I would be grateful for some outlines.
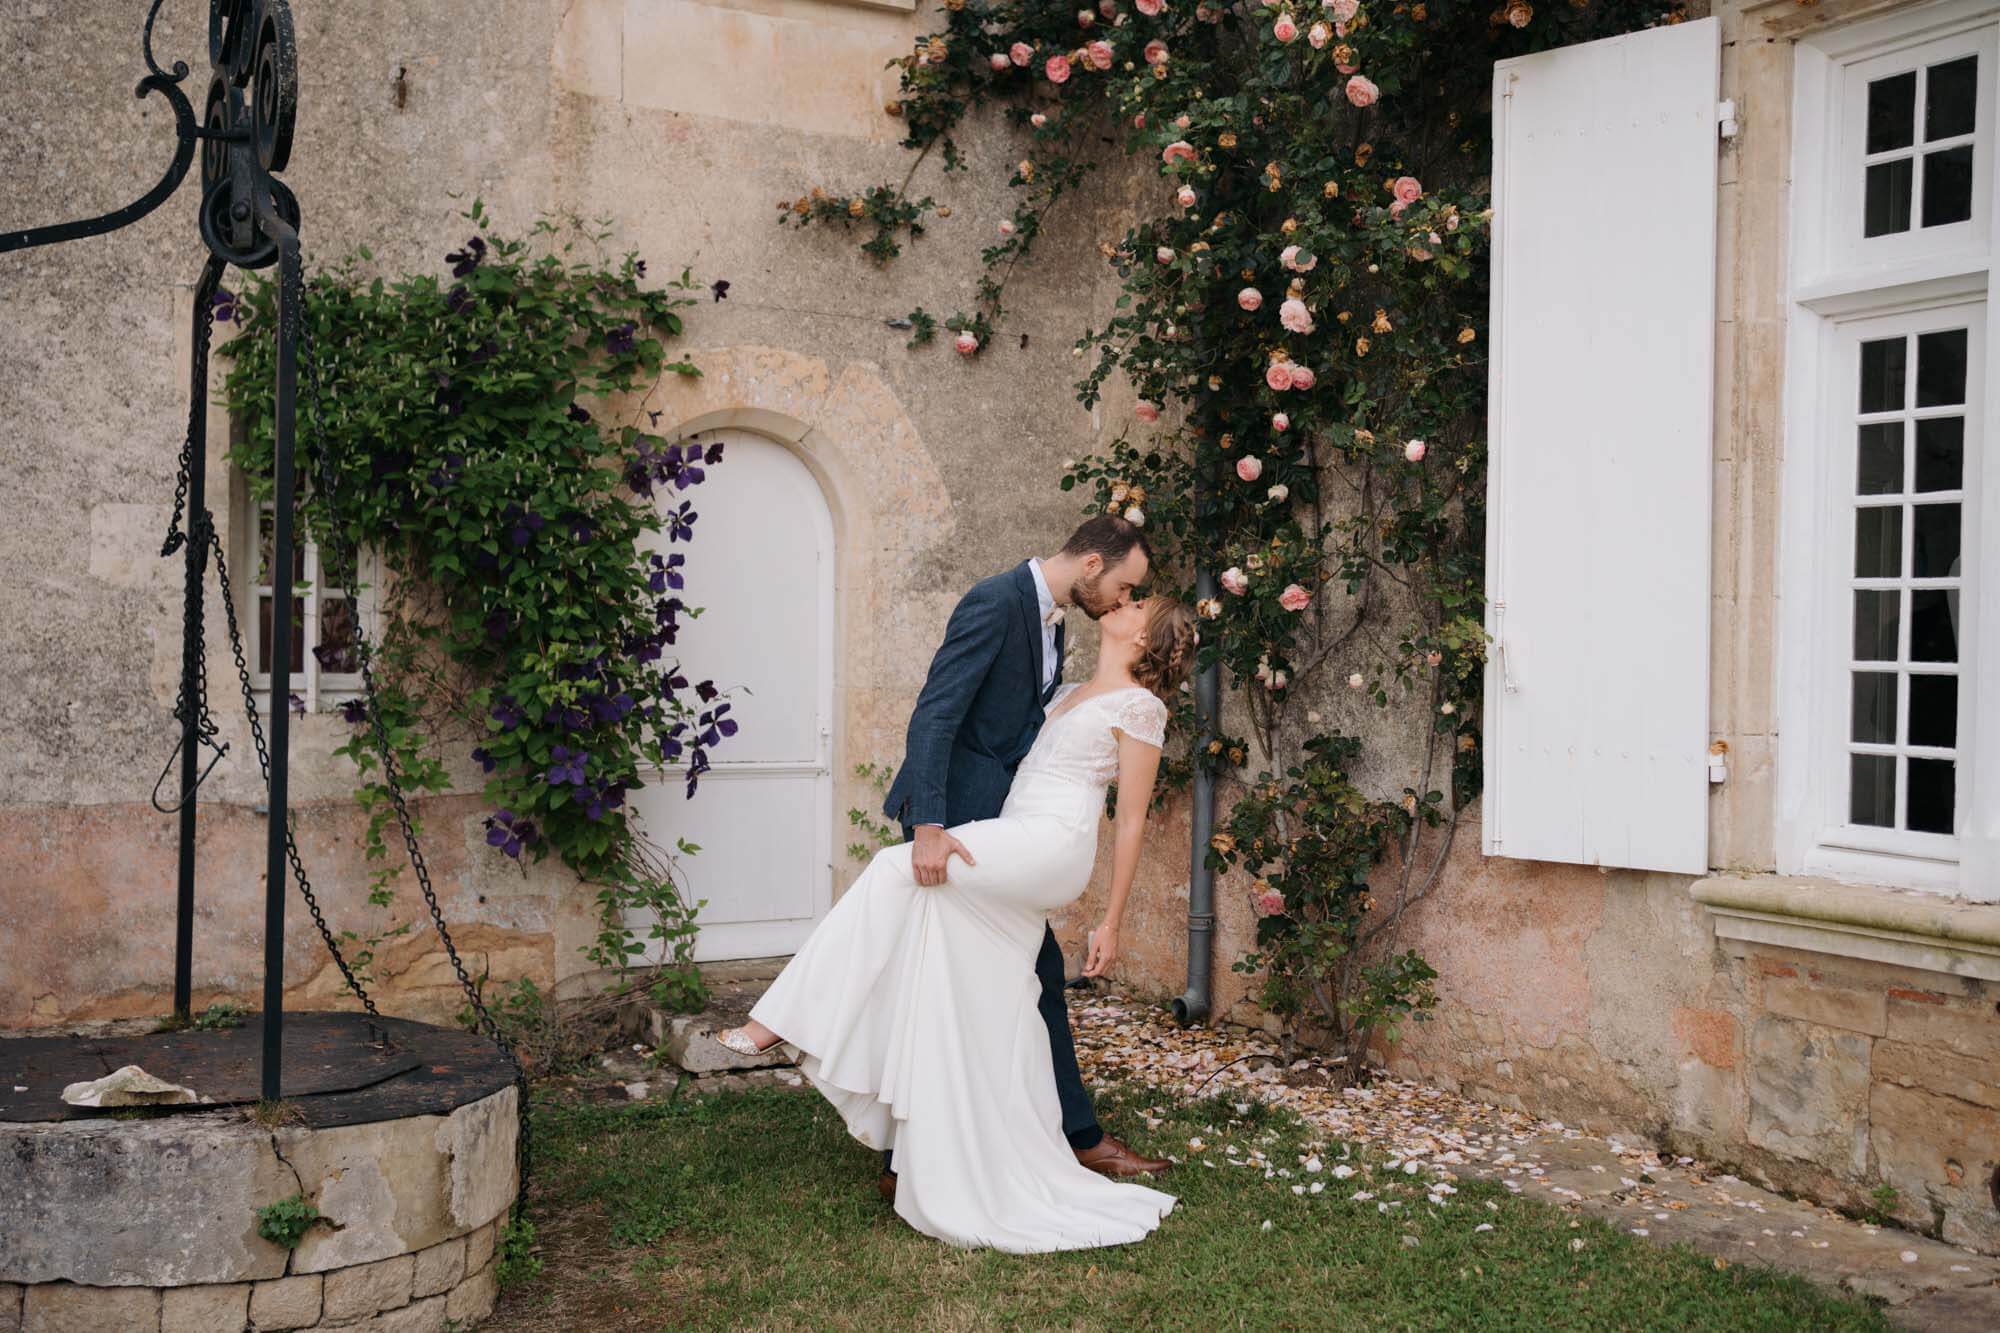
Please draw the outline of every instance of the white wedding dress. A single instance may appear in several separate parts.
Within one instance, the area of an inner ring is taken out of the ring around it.
[[[894,1208],[913,1228],[956,1246],[1029,1253],[1132,1243],[1155,1229],[1177,1200],[1151,1187],[1111,1180],[1079,1164],[1065,1136],[1034,966],[1049,912],[1078,898],[1091,876],[1106,786],[1116,775],[1119,730],[1155,746],[1163,742],[1166,705],[1142,687],[1113,690],[1062,708],[1074,685],[1065,685],[1050,702],[1051,714],[1021,763],[999,817],[952,826],[976,864],[952,857],[946,885],[922,888],[912,877],[910,843],[878,852],[753,1009],[751,1016],[798,1050],[798,1064],[865,1146],[893,1150],[898,1179]]]

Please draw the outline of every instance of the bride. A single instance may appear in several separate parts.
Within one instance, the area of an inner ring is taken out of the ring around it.
[[[1131,1243],[1149,1234],[1176,1203],[1173,1195],[1108,1178],[1082,1165],[1066,1139],[1034,965],[1050,913],[1076,900],[1090,881],[1106,785],[1118,781],[1115,845],[1107,916],[1090,938],[1085,975],[1100,976],[1117,955],[1119,926],[1133,880],[1169,711],[1162,697],[1177,689],[1191,668],[1196,635],[1193,614],[1180,603],[1153,597],[1104,613],[1097,671],[1087,683],[1061,686],[997,816],[950,828],[967,853],[942,885],[922,887],[912,873],[912,843],[885,848],[876,855],[752,1010],[750,1022],[721,1036],[733,1050],[766,1050],[781,1041],[862,1144],[893,1150],[900,1177],[894,1208],[913,1228],[954,1245],[1027,1253]]]

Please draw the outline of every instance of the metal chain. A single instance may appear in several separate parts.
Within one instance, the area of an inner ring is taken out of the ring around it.
[[[532,1164],[529,1097],[525,1069],[466,970],[442,913],[402,787],[373,671],[373,648],[358,614],[353,619],[354,647],[373,744],[410,863],[433,925],[480,1029],[501,1051],[515,1072],[520,1128],[517,1138],[517,1156],[523,1197]],[[338,585],[352,592],[359,579],[359,550],[340,518],[338,470],[332,455],[331,433],[325,430],[319,413],[325,398],[312,331],[312,322],[301,291],[300,364],[304,371],[307,435],[312,441],[327,543]]]

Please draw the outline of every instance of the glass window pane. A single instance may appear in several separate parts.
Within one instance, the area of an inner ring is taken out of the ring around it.
[[[1901,592],[1896,590],[1857,590],[1855,594],[1854,657],[1856,661],[1896,661],[1898,656],[1898,635]]]
[[[1897,716],[1897,677],[1896,673],[1857,672],[1853,675],[1850,740],[1859,743],[1893,744],[1896,738]]]
[[[1911,831],[1951,834],[1955,831],[1954,809],[1955,797],[1955,765],[1952,760],[1914,759],[1908,760],[1909,804],[1907,826]]]
[[[1911,611],[1910,660],[1926,662],[1958,662],[1956,602],[1959,594],[1954,590],[1931,589],[1911,591]]]
[[[1961,508],[1956,502],[1915,506],[1913,517],[1913,576],[1919,578],[1943,578],[1957,575],[1960,552]]]
[[[1907,366],[1907,341],[1903,336],[1890,339],[1862,342],[1860,350],[1860,381],[1859,412],[1870,413],[1902,410],[1905,404],[1905,381]]]
[[[1906,157],[1872,165],[1866,169],[1864,204],[1864,237],[1869,238],[1909,230],[1914,160]]]
[[[1971,143],[1925,155],[1924,172],[1922,227],[1932,227],[1962,222],[1970,218],[1972,213],[1973,149]]]
[[[273,619],[273,598],[261,595],[258,600],[259,633],[257,654],[259,671],[268,675],[272,671]],[[290,635],[292,672],[299,672],[304,654],[304,623],[305,607],[304,598],[291,598],[293,610]]]
[[[319,604],[320,614],[319,637],[314,653],[321,670],[333,673],[352,673],[360,670],[355,645],[357,614],[353,600],[348,598],[329,598],[323,596]]]
[[[1967,330],[1960,328],[1921,334],[1918,338],[1917,406],[1922,407],[1963,404],[1966,400],[1967,346]]]
[[[1903,444],[1904,430],[1902,421],[1867,423],[1859,427],[1856,493],[1864,495],[1901,493],[1904,483]]]
[[[1957,741],[1957,699],[1958,677],[1946,675],[1913,675],[1909,677],[1910,707],[1908,744],[1919,746],[1955,748]]]
[[[1960,417],[1938,417],[1917,421],[1916,428],[1915,488],[1919,492],[1958,490],[1963,485],[1963,455],[1964,419]]]
[[[1894,578],[1901,574],[1901,535],[1902,507],[1894,504],[1883,506],[1864,506],[1856,509],[1855,576],[1859,578]]]
[[[1912,145],[1914,135],[1916,80],[1915,70],[1888,77],[1868,84],[1868,104],[1866,128],[1866,152],[1872,154]]]
[[[1976,114],[1977,56],[1966,57],[1928,68],[1925,102],[1925,138],[1932,141],[1974,132]]]
[[[1892,756],[1852,755],[1850,759],[1850,803],[1849,819],[1852,824],[1882,827],[1895,827],[1895,760]]]

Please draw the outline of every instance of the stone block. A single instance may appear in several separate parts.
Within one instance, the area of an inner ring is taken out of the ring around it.
[[[415,1255],[413,1298],[420,1298],[441,1294],[459,1282],[465,1274],[466,1239],[459,1238],[440,1245],[431,1247]]]
[[[497,1300],[498,1291],[495,1267],[489,1264],[463,1281],[446,1296],[446,1314],[449,1319],[461,1325],[477,1322],[490,1315]]]
[[[1737,1022],[1728,1012],[1684,1007],[1674,1010],[1673,1027],[1684,1051],[1706,1065],[1719,1069],[1733,1069],[1737,1063]]]
[[[208,1285],[165,1289],[161,1294],[161,1333],[239,1333],[246,1323],[250,1283]]]
[[[23,1296],[23,1288],[17,1283],[0,1283],[0,1333],[19,1333],[21,1322],[21,1311]]]
[[[1879,1176],[1899,1191],[1898,1214],[1925,1223],[1940,1215],[1940,1236],[1948,1243],[1992,1253],[2000,1249],[2000,1209],[1995,1209],[1994,1182],[2000,1169],[2000,1110],[1975,1106],[1956,1099],[1890,1083],[1876,1083],[1871,1100],[1871,1139]]]
[[[784,1052],[782,1044],[761,1055],[746,1056],[729,1050],[716,1040],[716,1034],[722,1027],[731,1026],[704,1015],[666,1015],[655,1012],[653,1016],[653,1037],[663,1059],[689,1073],[698,1075],[791,1064],[791,1057]]]
[[[1893,986],[1886,995],[1886,1035],[1897,1040],[1939,1048],[1961,1056],[1991,1062],[2000,1062],[2000,1023],[1996,1023],[1990,1005],[1977,1005],[1956,996]]]
[[[412,1295],[415,1260],[412,1254],[328,1272],[324,1276],[323,1299],[323,1318],[330,1323],[355,1320],[408,1304]]]
[[[2000,1109],[2000,1065],[1948,1053],[1937,1049],[1888,1040],[1876,1041],[1871,1060],[1875,1080],[1949,1097],[1991,1109]]]
[[[259,1332],[306,1328],[319,1323],[321,1315],[323,1277],[317,1274],[306,1274],[253,1284],[249,1302],[250,1326]]]
[[[393,1311],[381,1314],[355,1327],[358,1333],[363,1329],[368,1333],[444,1333],[448,1326],[447,1298],[443,1295],[433,1295]]]
[[[499,1219],[470,1233],[467,1237],[467,1250],[464,1263],[465,1273],[470,1274],[486,1266],[493,1257],[498,1239],[498,1233],[505,1221],[504,1217]]]
[[[510,1087],[445,1116],[423,1116],[317,1130],[289,1129],[277,1131],[281,1147],[310,1197],[332,1225],[310,1228],[291,1259],[294,1273],[326,1272],[417,1251],[457,1237],[505,1209],[516,1190],[517,1091]]]
[[[0,1123],[0,1160],[6,1161],[6,1187],[0,1190],[0,1272],[28,1286],[63,1281],[81,1285],[168,1287],[274,1278],[286,1272],[286,1251],[255,1234],[257,1207],[296,1192],[294,1177],[277,1158],[266,1130],[230,1113],[192,1113],[158,1120],[84,1119],[57,1123]]]
[[[106,1333],[106,1329],[124,1333],[157,1333],[160,1323],[160,1293],[153,1288],[132,1286],[110,1287],[84,1286],[63,1282],[26,1285],[21,1327],[24,1333]]]
[[[1749,1142],[1778,1154],[1815,1163],[1850,1179],[1864,1176],[1867,1165],[1871,1038],[1774,1016],[1757,1018],[1746,1042]]]
[[[1886,1030],[1887,995],[1878,987],[1863,987],[1841,983],[1833,979],[1810,974],[1799,978],[1767,977],[1763,987],[1764,1004],[1772,1013],[1825,1027],[1882,1036]]]

